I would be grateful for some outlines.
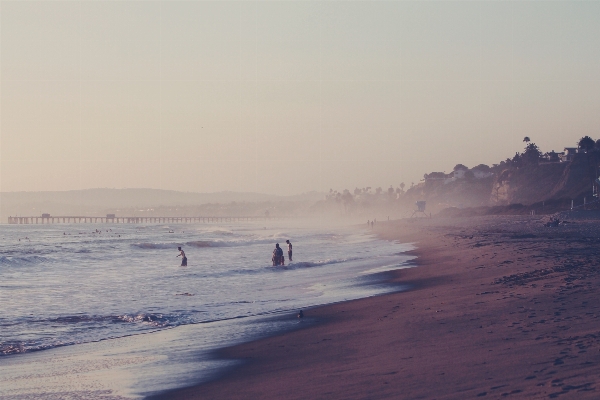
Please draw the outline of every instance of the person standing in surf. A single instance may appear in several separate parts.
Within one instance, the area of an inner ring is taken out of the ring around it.
[[[279,243],[276,243],[276,246],[273,252],[272,260],[273,262],[273,266],[284,265],[283,260],[283,250],[280,248]]]
[[[292,245],[290,241],[288,240],[286,240],[286,242],[288,246],[288,257],[290,263],[292,260]]]
[[[181,256],[182,258],[181,266],[187,266],[187,258],[184,251],[183,251],[181,247],[178,247],[178,249],[180,252],[180,254],[175,257],[177,257]]]

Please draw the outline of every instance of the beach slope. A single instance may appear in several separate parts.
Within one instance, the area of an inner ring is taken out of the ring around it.
[[[398,270],[392,274],[393,281],[409,285],[408,291],[320,307],[305,312],[306,318],[318,321],[308,328],[221,350],[220,356],[243,360],[243,365],[215,381],[156,396],[163,399],[390,399],[547,398],[582,399],[600,397],[600,305],[597,300],[599,287],[600,223],[593,221],[581,221],[553,228],[544,227],[540,218],[503,216],[454,219],[430,219],[394,221],[376,227],[377,233],[386,239],[417,243],[417,268]]]

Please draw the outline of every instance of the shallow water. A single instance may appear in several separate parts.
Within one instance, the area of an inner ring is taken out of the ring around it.
[[[298,309],[398,290],[380,282],[379,272],[403,267],[410,257],[398,253],[411,247],[375,239],[369,232],[346,228],[288,227],[248,223],[211,225],[153,225],[143,226],[107,225],[1,226],[0,231],[0,375],[0,396],[27,398],[21,396],[68,392],[72,398],[91,396],[107,398],[134,397],[178,386],[207,377],[226,364],[209,356],[211,350],[290,327],[298,320],[264,319],[270,316],[293,314]],[[285,238],[294,244],[294,261],[283,267],[272,267],[270,260],[275,241],[285,246]],[[177,246],[182,246],[188,258],[188,267],[180,267]],[[62,366],[50,377],[45,375],[43,366],[48,362]],[[72,374],[77,374],[80,383],[71,383]],[[22,378],[31,375],[39,376],[39,381]],[[84,370],[76,366],[86,363]]]

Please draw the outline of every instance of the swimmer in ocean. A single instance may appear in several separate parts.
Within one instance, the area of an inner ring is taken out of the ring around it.
[[[175,257],[177,257],[181,256],[182,258],[181,266],[187,266],[187,258],[184,251],[183,251],[181,247],[178,247],[178,249],[180,252],[180,254]]]

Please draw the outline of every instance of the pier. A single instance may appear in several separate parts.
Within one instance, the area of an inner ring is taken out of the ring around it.
[[[137,224],[160,223],[216,223],[239,222],[264,221],[269,221],[286,219],[288,217],[282,217],[264,216],[260,217],[256,216],[226,216],[196,217],[156,217],[150,216],[138,217],[120,217],[109,214],[107,217],[93,216],[51,216],[46,214],[42,216],[16,217],[8,217],[8,224],[60,224],[83,223],[118,224]]]

